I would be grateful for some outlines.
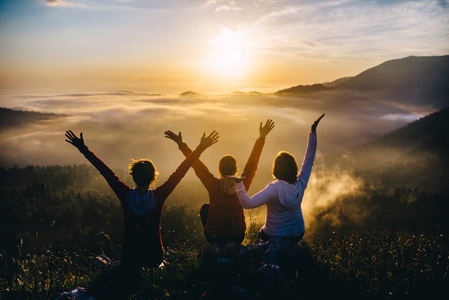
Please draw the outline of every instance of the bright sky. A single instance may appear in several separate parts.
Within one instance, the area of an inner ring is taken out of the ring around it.
[[[126,90],[167,93],[191,90],[202,92],[226,92],[240,90],[271,91],[300,84],[310,84],[331,81],[342,77],[355,75],[384,61],[414,55],[449,55],[449,0],[443,0],[234,0],[0,0],[0,94],[31,92]]]

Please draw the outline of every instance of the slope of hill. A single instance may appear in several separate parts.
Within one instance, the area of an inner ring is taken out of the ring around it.
[[[346,93],[363,93],[364,98],[369,100],[391,102],[397,105],[425,106],[437,109],[442,109],[449,106],[449,84],[446,83],[449,76],[449,55],[444,56],[424,57],[418,57],[412,56],[400,59],[391,60],[369,69],[353,77],[347,77],[339,79],[331,83],[319,84],[305,86],[301,85],[279,91],[274,94],[281,96],[296,96],[319,97],[324,92],[333,92],[335,100],[339,98],[339,94]]]
[[[401,185],[427,187],[434,189],[448,189],[447,184],[449,180],[449,129],[449,107],[448,107],[409,124],[384,136],[350,150],[344,155],[349,159],[345,162],[365,177],[380,179],[384,185]],[[330,162],[340,160],[342,156],[332,158]]]
[[[388,61],[376,67],[369,69],[350,79],[336,86],[335,89],[340,90],[346,90],[381,93],[383,97],[410,104],[418,105],[423,103],[430,104],[439,109],[446,107],[449,103],[449,86],[447,83],[449,76],[449,56],[429,57],[418,57],[412,56],[406,58]]]
[[[304,94],[320,92],[328,90],[328,89],[325,85],[321,84],[316,84],[312,85],[300,85],[293,87],[281,90],[275,93],[275,94],[279,95],[288,94]]]
[[[324,86],[329,87],[333,87],[337,86],[346,81],[354,77],[343,77],[338,79],[337,79],[331,82],[327,82],[323,83]]]
[[[370,148],[370,147],[383,146],[393,147],[400,150],[405,153],[420,153],[424,151],[436,155],[441,154],[449,149],[449,107],[424,117],[367,144],[360,147],[357,151]]]
[[[67,117],[67,115],[50,113],[42,113],[29,111],[25,111],[13,110],[5,108],[0,107],[0,130],[11,127],[16,126],[25,125],[23,124],[29,123],[57,118]]]

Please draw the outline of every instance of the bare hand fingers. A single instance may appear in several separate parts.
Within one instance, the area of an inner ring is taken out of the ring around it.
[[[73,139],[73,132],[69,131],[66,131],[65,136],[70,139]]]
[[[265,124],[264,127],[265,128],[270,129],[270,130],[274,128],[275,124],[273,120],[272,119],[268,119]]]
[[[74,131],[70,130],[68,132],[71,136],[72,138],[76,138],[76,135],[72,132]]]
[[[215,130],[209,134],[208,138],[212,138],[213,139],[217,137],[218,137],[219,134]]]
[[[76,137],[75,138],[72,133],[71,135],[68,131],[65,135],[69,140],[73,141]]]

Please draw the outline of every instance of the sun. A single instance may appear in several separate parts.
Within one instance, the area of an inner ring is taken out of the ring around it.
[[[234,78],[243,76],[248,70],[250,62],[250,43],[247,36],[244,32],[233,31],[224,27],[220,32],[221,33],[211,40],[212,49],[207,63],[209,70],[215,74],[223,78]]]

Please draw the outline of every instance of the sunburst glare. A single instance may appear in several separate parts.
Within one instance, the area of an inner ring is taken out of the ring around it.
[[[211,40],[211,53],[207,60],[207,67],[211,73],[222,78],[230,79],[239,77],[243,77],[247,74],[250,64],[250,55],[251,45],[247,35],[244,31],[233,31],[227,28],[223,28],[220,33],[215,38]]]

